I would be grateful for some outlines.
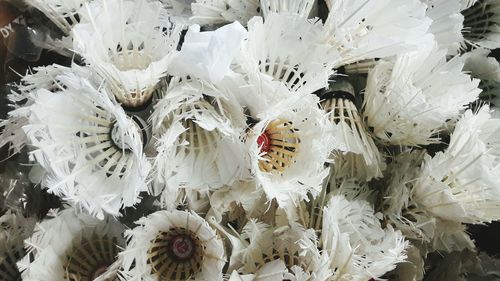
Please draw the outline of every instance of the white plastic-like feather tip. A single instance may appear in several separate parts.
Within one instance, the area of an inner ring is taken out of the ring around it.
[[[494,82],[500,83],[500,64],[494,57],[490,56],[491,51],[487,49],[482,48],[478,48],[471,51],[462,55],[465,59],[464,71],[470,72],[471,76],[482,80],[486,80]]]
[[[78,12],[84,4],[90,0],[25,0],[24,2],[30,6],[34,7],[39,10],[58,27],[62,31],[67,35],[69,35],[73,26],[79,22]]]
[[[427,32],[432,22],[426,15],[426,6],[421,1],[415,0],[408,1],[404,0],[385,0],[377,1],[355,0],[345,0],[337,1],[329,0],[330,8],[329,15],[325,24],[327,41],[341,53],[342,59],[338,66],[355,62],[363,59],[384,58],[403,53],[416,48],[422,43],[422,38]],[[395,9],[398,13],[392,13]]]
[[[281,13],[292,14],[297,15],[304,18],[308,18],[315,4],[315,0],[292,0],[294,1],[286,0],[261,0],[261,5],[262,11],[265,18],[271,13]]]
[[[495,49],[500,47],[500,2],[493,0],[479,0],[469,8],[461,12],[464,16],[464,26],[463,33],[466,43],[473,46],[479,46],[491,49]]]
[[[449,55],[456,55],[464,43],[464,39],[462,33],[464,17],[460,12],[461,9],[459,1],[424,0],[423,2],[427,4],[427,16],[433,20],[429,30],[435,37],[438,44],[441,49],[447,49]]]
[[[479,87],[482,91],[480,95],[480,99],[489,103],[492,107],[496,107],[500,106],[500,64],[494,57],[490,57],[490,50],[479,48],[464,54],[465,62],[464,70],[470,73],[472,77],[480,79]]]
[[[152,279],[185,280],[189,278],[194,278],[201,280],[222,280],[222,269],[225,263],[224,248],[222,241],[204,219],[193,213],[177,211],[159,211],[139,220],[139,226],[127,232],[129,242],[127,247],[121,254],[124,260],[124,275],[130,274],[136,278],[149,280]]]

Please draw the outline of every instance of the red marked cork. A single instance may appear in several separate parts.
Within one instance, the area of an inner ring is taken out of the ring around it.
[[[270,150],[271,144],[271,140],[270,136],[267,132],[263,132],[257,139],[257,142],[260,148],[260,152],[262,153],[266,153]]]

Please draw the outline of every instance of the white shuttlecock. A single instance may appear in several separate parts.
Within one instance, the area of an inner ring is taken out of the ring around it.
[[[155,179],[155,185],[161,187],[165,186],[164,196],[166,200],[181,187],[189,190],[206,191],[228,185],[242,178],[248,168],[247,160],[244,143],[239,139],[246,126],[243,112],[239,104],[228,96],[230,94],[216,88],[211,84],[200,81],[192,81],[179,84],[171,88],[163,99],[158,102],[152,116],[154,134],[157,139],[157,155],[154,163]]]
[[[15,154],[20,152],[22,148],[26,145],[27,139],[22,127],[28,124],[29,116],[30,112],[28,106],[34,102],[30,98],[31,93],[40,89],[45,89],[51,91],[58,91],[60,81],[55,80],[57,76],[68,72],[77,74],[82,77],[86,77],[91,78],[91,74],[85,68],[74,65],[70,68],[54,64],[54,65],[35,67],[32,72],[22,77],[21,82],[17,87],[17,91],[13,91],[7,96],[12,109],[8,114],[8,118],[4,120],[0,120],[0,147],[8,146],[10,155]]]
[[[463,35],[467,44],[474,46],[479,46],[491,49],[495,49],[500,47],[500,2],[493,0],[479,0],[473,6],[461,12],[464,16],[464,26]]]
[[[243,228],[240,234],[236,233],[232,234],[225,230],[219,227],[219,230],[225,234],[229,239],[233,248],[228,271],[236,270],[245,275],[253,275],[254,280],[327,280],[331,276],[331,272],[328,268],[327,256],[321,254],[318,248],[316,235],[314,229],[305,229],[300,224],[294,223],[282,227],[272,226],[251,218]],[[307,276],[307,279],[300,279],[300,276]],[[265,279],[266,276],[271,279]]]
[[[389,57],[413,49],[421,44],[422,38],[427,32],[432,21],[426,15],[426,6],[420,0],[382,0],[378,1],[362,0],[328,0],[331,8],[325,25],[327,40],[332,47],[338,50],[342,59],[338,66],[365,59]]]
[[[498,119],[491,118],[488,106],[484,106],[475,113],[470,110],[466,111],[462,117],[457,123],[446,151],[437,153],[434,157],[427,156],[424,163],[418,179],[415,183],[412,191],[414,201],[425,208],[429,212],[438,217],[448,220],[466,223],[482,223],[500,219],[500,199],[499,165],[500,161],[499,154],[500,145],[499,141],[500,123]]]
[[[476,100],[481,91],[478,87],[479,80],[473,79],[462,71],[465,62],[460,56],[447,61],[446,56],[447,50],[437,50],[432,37],[430,41],[418,51],[398,56],[395,61],[381,61],[369,73],[363,108],[363,114],[368,126],[373,129],[373,135],[383,142],[395,145],[422,145],[439,142],[440,138],[436,134],[443,130],[447,121],[457,119],[461,111],[470,103]]]
[[[71,30],[79,21],[79,17],[78,12],[81,7],[86,3],[92,0],[26,0],[25,2],[30,6],[34,7],[39,10],[59,28],[66,36],[70,35]]]
[[[315,0],[291,0],[293,1],[287,0],[262,0],[261,5],[264,18],[266,18],[272,13],[282,13],[298,15],[304,18],[308,18],[315,4]]]
[[[127,248],[120,254],[124,261],[124,275],[131,278],[126,280],[146,280],[150,281],[159,280],[222,280],[222,272],[225,262],[224,244],[217,234],[204,219],[195,213],[174,210],[176,211],[159,211],[141,219],[137,222],[138,226],[132,230],[125,231],[128,241]]]
[[[464,70],[470,73],[471,76],[481,80],[479,87],[482,91],[480,95],[480,99],[486,101],[493,107],[500,107],[500,64],[495,57],[489,57],[490,53],[490,50],[479,48],[463,55],[465,62]]]
[[[424,158],[425,152],[420,150],[413,151],[404,151],[392,160],[387,169],[387,186],[384,190],[383,197],[383,212],[384,216],[392,225],[403,233],[408,238],[427,242],[431,242],[435,235],[437,221],[435,217],[420,206],[412,199],[412,192],[413,185],[419,176],[419,170]]]
[[[320,94],[321,104],[322,108],[328,113],[328,117],[332,124],[337,140],[335,143],[335,151],[333,155],[334,163],[335,177],[356,177],[362,180],[369,180],[375,177],[381,177],[384,167],[383,158],[368,131],[368,129],[361,118],[355,103],[355,93],[353,87],[346,78],[337,77],[335,81],[330,82],[329,88]]]
[[[70,281],[93,280],[101,281],[108,280],[114,280],[118,278],[118,272],[121,262],[118,257],[118,253],[125,245],[125,239],[121,236],[126,227],[108,216],[102,221],[85,214],[79,214],[75,209],[71,208],[57,213],[52,213],[54,217],[37,224],[34,234],[25,241],[27,252],[23,259],[18,262],[18,266],[22,273],[22,280],[37,281],[59,280]]]
[[[440,49],[448,49],[448,55],[456,55],[464,43],[464,38],[462,33],[464,17],[460,12],[461,8],[459,1],[454,0],[450,1],[430,0],[424,0],[423,2],[427,4],[427,16],[433,21],[429,29],[429,33],[432,33],[435,37]]]
[[[192,2],[191,7],[193,16],[190,21],[198,24],[207,25],[220,25],[231,22],[237,21],[244,25],[253,17],[259,15],[261,11],[259,0],[196,0]]]
[[[94,1],[84,6],[81,11],[81,22],[73,28],[72,33],[74,40],[74,51],[80,54],[94,71],[103,77],[106,81],[105,85],[121,104],[127,107],[134,108],[142,106],[150,102],[154,91],[161,78],[165,76],[168,68],[169,54],[177,48],[180,38],[181,26],[176,26],[164,19],[165,10],[159,2],[120,0],[111,0],[107,1]]]
[[[395,268],[398,263],[403,262],[406,258],[405,250],[408,245],[400,231],[396,231],[390,226],[384,229],[380,225],[379,214],[374,213],[373,209],[366,201],[360,200],[348,201],[342,196],[333,196],[324,210],[323,217],[323,225],[319,244],[329,257],[330,267],[333,271],[333,276],[330,280],[368,280],[372,278],[376,279]]]
[[[243,44],[241,52],[236,61],[241,65],[242,71],[249,76],[257,72],[264,73],[283,83],[293,92],[299,92],[309,94],[319,89],[326,87],[328,78],[333,72],[333,67],[338,57],[335,51],[328,45],[321,42],[324,35],[324,29],[322,23],[318,21],[309,21],[297,15],[272,13],[264,20],[259,17],[252,18],[248,25],[248,40]]]
[[[32,153],[34,157],[47,172],[43,185],[48,191],[64,198],[79,207],[102,218],[104,211],[118,217],[120,208],[131,206],[139,201],[139,192],[147,190],[146,181],[150,166],[142,151],[148,139],[146,126],[140,118],[128,117],[120,106],[109,98],[106,92],[96,90],[90,82],[73,74],[68,74],[57,78],[66,87],[55,93],[42,89],[32,94],[34,104],[28,108],[31,112],[29,124],[23,127],[31,143],[35,149]]]
[[[291,95],[280,83],[274,91],[282,91],[289,96],[274,104],[270,104],[266,107],[251,112],[251,116],[260,121],[256,125],[249,129],[247,136],[250,152],[252,172],[259,187],[263,189],[269,200],[276,199],[279,206],[286,209],[293,207],[301,200],[307,200],[309,192],[315,197],[321,189],[323,180],[327,177],[329,169],[324,165],[328,160],[329,155],[332,150],[335,136],[325,113],[317,107],[318,98],[312,95]]]

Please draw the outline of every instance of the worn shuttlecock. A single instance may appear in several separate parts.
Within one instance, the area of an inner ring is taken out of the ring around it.
[[[328,174],[328,170],[324,164],[327,160],[332,149],[335,136],[325,113],[317,107],[318,98],[312,95],[290,95],[283,85],[279,84],[274,88],[275,94],[281,93],[286,97],[274,104],[269,104],[264,108],[255,108],[249,113],[258,121],[247,133],[247,141],[250,153],[252,172],[259,187],[263,189],[269,200],[276,199],[279,206],[285,208],[294,206],[299,200],[307,199],[307,193],[318,194],[323,180]]]
[[[60,196],[90,213],[103,217],[104,211],[117,216],[122,207],[131,206],[139,201],[139,192],[146,190],[146,179],[150,166],[142,151],[148,140],[147,126],[140,118],[127,116],[121,107],[103,91],[97,91],[89,81],[71,74],[57,77],[65,87],[55,94],[43,89],[31,94],[34,104],[29,107],[30,113],[30,123],[23,127],[31,144],[35,149],[32,153],[35,159],[47,172],[42,184],[50,192]]]
[[[235,101],[227,97],[228,93],[219,90],[212,85],[201,81],[182,82],[168,90],[166,96],[158,102],[153,113],[152,118],[154,133],[157,139],[157,156],[154,163],[154,168],[156,176],[155,185],[166,188],[165,199],[172,198],[172,194],[180,188],[191,190],[205,191],[228,185],[241,178],[248,166],[244,143],[239,139],[246,125],[242,109]]]
[[[92,69],[102,76],[106,81],[105,85],[122,105],[129,108],[136,108],[144,106],[150,102],[159,80],[167,74],[169,54],[177,48],[179,42],[181,27],[174,25],[167,20],[160,2],[121,0],[112,0],[108,1],[94,1],[86,5],[81,12],[81,22],[72,29],[74,50],[82,56]]]
[[[191,21],[199,24],[210,25],[220,25],[231,22],[237,21],[244,25],[254,16],[260,15],[261,10],[259,0],[196,0],[191,2],[192,15]]]
[[[195,213],[173,210],[175,211],[159,211],[141,219],[137,222],[139,226],[126,232],[128,243],[127,248],[120,254],[124,261],[124,269],[123,274],[132,280],[202,280],[222,280],[222,269],[225,263],[224,245],[217,234],[204,219]]]
[[[424,0],[423,2],[427,4],[427,16],[433,21],[429,29],[429,33],[432,33],[435,37],[440,49],[447,49],[449,55],[456,55],[461,47],[464,43],[464,38],[462,33],[464,17],[460,12],[462,10],[459,2],[454,0],[452,1]]]
[[[379,278],[387,272],[395,268],[397,263],[403,262],[406,257],[405,250],[408,245],[400,231],[395,231],[390,225],[383,229],[379,220],[379,214],[375,214],[369,203],[363,200],[348,201],[341,195],[332,197],[324,210],[320,242],[322,249],[328,254],[330,266],[334,276],[328,280],[366,280]]]
[[[272,226],[254,219],[250,219],[248,223],[244,226],[240,234],[235,236],[222,229],[221,229],[230,239],[233,249],[230,261],[229,270],[236,270],[240,273],[250,275],[257,280],[265,280],[266,275],[271,280],[327,280],[332,275],[325,255],[320,253],[317,247],[317,238],[314,229],[305,229],[300,225],[292,222],[289,226],[277,227]]]
[[[407,238],[416,239],[428,242],[432,241],[436,227],[436,219],[428,212],[416,203],[412,198],[412,193],[413,185],[419,176],[419,170],[424,158],[425,151],[420,150],[406,151],[393,158],[387,169],[388,173],[386,177],[388,181],[387,187],[384,189],[383,212],[385,219],[389,221],[393,226],[401,231]]]
[[[125,240],[122,236],[125,227],[110,216],[101,221],[89,215],[78,213],[75,209],[71,208],[60,212],[51,212],[53,217],[38,224],[33,234],[25,241],[26,249],[26,254],[23,259],[18,262],[18,266],[22,273],[22,279],[36,281],[62,280],[69,281],[116,280],[121,263],[117,254],[125,245]]]
[[[418,179],[415,183],[412,191],[414,200],[435,216],[448,220],[466,223],[481,223],[499,219],[500,201],[499,202],[500,189],[498,163],[500,123],[498,119],[491,118],[488,106],[484,106],[476,112],[467,110],[458,122],[452,135],[449,146],[444,152],[437,153],[433,158],[427,155]]]
[[[460,56],[447,61],[446,56],[447,50],[437,50],[431,37],[429,42],[418,51],[400,55],[393,61],[380,61],[369,73],[363,108],[363,114],[369,127],[373,129],[373,135],[383,142],[395,145],[422,145],[439,142],[440,138],[436,134],[443,130],[447,121],[457,119],[460,113],[468,104],[476,99],[481,91],[478,87],[479,80],[473,79],[462,71],[465,62]]]
[[[276,80],[285,84],[292,92],[311,93],[328,85],[326,83],[338,56],[328,45],[321,42],[325,31],[320,21],[309,21],[297,15],[289,14],[280,14],[270,13],[265,20],[259,17],[252,18],[248,25],[249,32],[247,41],[243,43],[242,50],[236,61],[241,65],[243,73],[250,75],[260,71],[271,76]],[[311,46],[314,46],[314,52],[311,52]]]
[[[467,44],[474,46],[479,46],[491,49],[494,49],[500,47],[500,3],[493,0],[478,0],[473,6],[461,12],[464,16],[464,24],[463,35]]]
[[[333,48],[337,49],[341,57],[338,66],[365,59],[389,57],[415,48],[422,43],[422,38],[427,32],[432,21],[426,15],[426,6],[419,0],[385,0],[377,1],[355,0],[344,0],[338,1],[326,0],[330,7],[329,15],[325,23],[326,32],[325,39]]]
[[[369,180],[375,177],[380,177],[383,167],[383,159],[378,149],[368,131],[368,129],[361,118],[355,103],[355,93],[353,87],[346,78],[336,77],[334,81],[330,82],[330,86],[319,94],[322,108],[328,113],[328,117],[334,127],[334,131],[337,138],[333,155],[334,161],[335,177],[356,177],[365,180]]]

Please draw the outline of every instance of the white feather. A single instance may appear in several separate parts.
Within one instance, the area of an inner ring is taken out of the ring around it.
[[[425,5],[418,0],[379,0],[375,1],[367,0],[327,0],[331,6],[328,18],[324,26],[329,30],[326,34],[328,42],[340,53],[342,60],[337,66],[358,61],[364,59],[389,57],[413,49],[421,44],[422,37],[426,34],[432,21],[425,14]]]
[[[433,39],[430,39],[427,45],[418,51],[398,56],[394,62],[389,61],[379,62],[375,68],[370,71],[365,95],[363,116],[367,119],[368,126],[373,127],[373,134],[384,142],[396,145],[421,145],[438,142],[440,140],[434,135],[443,130],[447,121],[457,119],[461,111],[471,102],[477,99],[481,90],[478,87],[479,81],[462,72],[464,62],[462,58],[456,57],[447,62],[446,56],[447,50],[437,50]]]

